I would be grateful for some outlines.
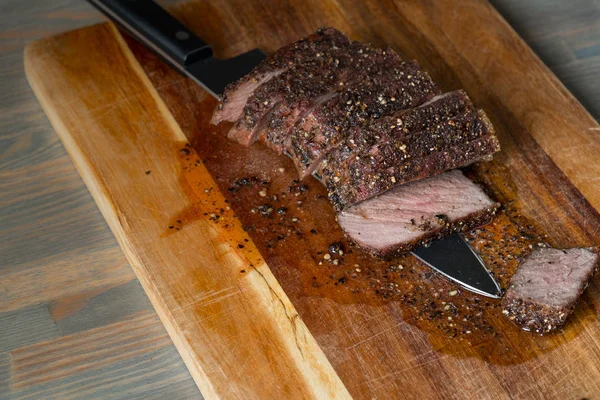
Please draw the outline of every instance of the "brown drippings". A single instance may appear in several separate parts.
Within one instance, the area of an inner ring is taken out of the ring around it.
[[[417,327],[427,334],[432,347],[442,352],[463,357],[478,357],[495,364],[520,363],[575,337],[583,324],[569,324],[563,337],[541,337],[520,331],[502,316],[499,300],[482,297],[471,293],[450,282],[409,254],[386,262],[359,249],[346,239],[335,219],[335,213],[321,184],[311,177],[301,182],[296,180],[297,174],[290,159],[277,155],[258,143],[248,148],[226,139],[227,125],[216,127],[206,125],[207,129],[192,139],[192,147],[198,154],[180,151],[185,172],[182,181],[192,205],[178,214],[166,234],[198,219],[211,219],[224,228],[240,222],[256,246],[262,256],[292,301],[305,297],[325,297],[343,304],[363,303],[370,305],[393,307],[398,318]],[[504,196],[505,188],[487,186],[488,191],[505,205],[491,224],[466,234],[466,238],[481,256],[502,287],[506,287],[519,262],[533,247],[545,244],[545,235],[518,212],[518,204]],[[483,169],[476,166],[466,172],[471,178],[485,185],[502,179],[503,185],[511,185],[499,164],[491,162]],[[210,196],[217,187],[226,198],[227,203],[220,204]],[[230,238],[237,251],[247,251],[243,238]],[[207,120],[215,104],[208,100],[206,110],[201,110],[201,118]],[[590,310],[583,308],[576,312],[575,319]],[[200,162],[208,169],[212,178],[200,167]],[[214,208],[214,213],[198,211]]]
[[[240,226],[240,222],[226,198],[221,195],[215,182],[205,168],[198,168],[202,163],[201,159],[188,143],[181,143],[176,150],[181,158],[183,169],[183,174],[180,178],[180,185],[190,202],[188,206],[176,214],[163,234],[163,236],[175,233],[187,225],[201,220],[210,221],[218,226],[222,236],[231,246],[244,255],[251,267],[258,265],[263,261],[262,256],[254,246],[248,245],[249,241],[244,235],[239,234],[243,231]],[[246,271],[240,270],[243,275]]]

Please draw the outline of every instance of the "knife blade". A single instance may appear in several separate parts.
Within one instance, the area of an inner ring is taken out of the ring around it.
[[[501,291],[498,284],[485,267],[484,263],[468,244],[460,234],[454,234],[444,238],[433,242],[427,246],[422,246],[410,252],[420,260],[441,274],[453,281],[458,283],[467,289],[475,293],[489,297],[496,298],[501,298]]]
[[[162,58],[173,67],[199,84],[217,99],[228,84],[237,80],[248,73],[267,56],[261,51],[256,49],[229,59],[214,59],[211,47],[160,6],[151,0],[87,0],[94,6],[112,20],[130,33],[143,44]],[[475,293],[494,298],[499,298],[501,292],[498,284],[486,269],[482,261],[458,233],[442,239],[435,241],[428,246],[419,248],[412,252],[418,259],[446,277]]]

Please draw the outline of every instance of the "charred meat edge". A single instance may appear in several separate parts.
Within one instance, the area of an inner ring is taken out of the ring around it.
[[[223,121],[235,121],[240,118],[248,97],[258,87],[297,63],[300,63],[313,58],[322,43],[341,43],[348,42],[347,36],[335,29],[328,27],[323,27],[304,39],[283,47],[271,55],[248,74],[227,86],[216,110],[211,120],[211,124],[217,124]]]

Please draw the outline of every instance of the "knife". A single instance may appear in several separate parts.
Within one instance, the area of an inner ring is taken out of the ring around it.
[[[434,241],[427,246],[422,246],[410,252],[420,260],[441,274],[453,281],[458,283],[468,290],[481,295],[494,298],[501,298],[501,291],[499,285],[489,273],[481,259],[466,242],[460,234],[456,233],[445,238]]]
[[[177,70],[192,79],[199,84],[212,95],[217,98],[221,95],[228,84],[237,80],[248,73],[267,56],[261,50],[255,49],[232,58],[223,60],[213,58],[211,47],[156,3],[150,0],[87,0],[96,8],[135,37],[139,41]]]
[[[215,97],[219,98],[227,85],[247,74],[267,56],[261,50],[255,49],[232,58],[223,60],[214,58],[211,47],[152,0],[87,0],[94,6],[181,73],[195,81]],[[469,290],[488,297],[499,298],[501,294],[499,286],[487,270],[483,262],[458,233],[412,251],[413,255],[438,272]]]

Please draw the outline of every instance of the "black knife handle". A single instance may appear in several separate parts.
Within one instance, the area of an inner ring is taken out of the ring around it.
[[[151,0],[87,0],[113,21],[126,29],[145,45],[176,67],[184,68],[194,62],[211,57],[212,53],[211,47],[182,24],[159,5]]]

